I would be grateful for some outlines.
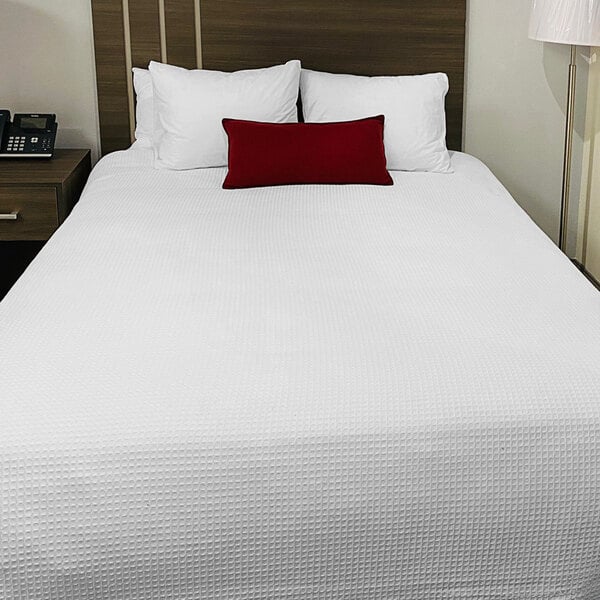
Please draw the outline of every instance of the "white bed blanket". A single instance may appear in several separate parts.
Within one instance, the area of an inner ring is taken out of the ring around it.
[[[531,221],[481,163],[466,155],[453,154],[454,174],[394,173],[394,187],[299,186],[230,191],[220,190],[224,169],[170,173],[152,169],[150,151],[135,148],[108,156],[95,169],[80,203],[0,305],[0,599],[9,600],[594,600],[600,599],[600,295]]]

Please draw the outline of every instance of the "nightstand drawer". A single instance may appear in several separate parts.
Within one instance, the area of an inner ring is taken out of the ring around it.
[[[55,188],[50,186],[30,187],[21,187],[1,186],[0,191],[0,241],[35,240],[46,240],[51,236],[58,226],[57,200]]]

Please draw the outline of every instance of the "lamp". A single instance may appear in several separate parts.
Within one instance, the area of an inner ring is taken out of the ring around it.
[[[600,46],[600,0],[533,0],[529,31],[529,35],[531,39],[547,42],[566,44],[571,45],[571,54],[569,70],[563,166],[563,173],[559,238],[558,244],[561,250],[565,251],[568,220],[572,149],[576,75],[576,46]]]

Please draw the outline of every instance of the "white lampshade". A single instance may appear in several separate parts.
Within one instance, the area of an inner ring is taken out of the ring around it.
[[[529,32],[529,37],[536,40],[583,46],[600,46],[600,0],[533,0]]]

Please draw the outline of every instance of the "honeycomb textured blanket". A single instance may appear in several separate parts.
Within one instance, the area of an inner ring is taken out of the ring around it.
[[[298,186],[228,191],[221,189],[225,169],[172,172],[153,170],[151,150],[136,147],[104,158],[94,171],[78,206],[0,305],[0,597],[4,600],[196,600],[597,600],[600,596],[600,296],[527,216],[481,163],[463,153],[451,156],[455,174],[393,173],[395,186]]]

